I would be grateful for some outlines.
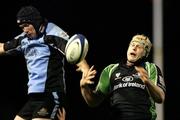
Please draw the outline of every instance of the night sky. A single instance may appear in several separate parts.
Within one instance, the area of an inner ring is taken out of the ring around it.
[[[1,25],[0,34],[0,42],[4,42],[12,39],[21,32],[16,23],[16,12],[24,5],[33,5],[38,8],[42,15],[59,26],[67,32],[70,36],[76,33],[80,33],[86,36],[89,42],[89,49],[87,59],[90,65],[94,65],[98,72],[97,77],[98,77],[102,69],[107,65],[111,63],[115,63],[126,55],[128,44],[132,36],[138,33],[142,33],[148,36],[152,39],[152,0],[126,0],[122,1],[90,0],[18,0],[14,1],[7,0],[1,3],[0,12],[0,27]],[[179,53],[178,34],[178,28],[179,16],[177,12],[179,7],[178,8],[177,0],[172,1],[168,0],[165,0],[163,6],[164,13],[163,14],[163,28],[164,36],[163,34],[164,60],[164,74],[167,90],[164,112],[165,112],[165,120],[172,120],[172,115],[174,120],[180,120],[178,113],[179,100],[178,85],[180,84],[179,80],[178,67],[180,61],[178,57]],[[0,81],[1,81],[0,88],[0,120],[12,120],[23,105],[27,99],[26,91],[27,77],[27,73],[24,60],[22,56],[0,56],[0,65],[1,67],[0,72],[1,76]],[[68,120],[90,120],[94,119],[105,120],[108,114],[108,108],[105,102],[100,106],[96,108],[89,108],[83,99],[80,93],[79,82],[81,74],[75,71],[76,67],[72,65],[67,64],[66,68],[67,70],[67,91],[68,101],[67,116]]]

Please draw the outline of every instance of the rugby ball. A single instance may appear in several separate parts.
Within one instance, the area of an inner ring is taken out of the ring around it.
[[[88,41],[84,35],[80,34],[76,34],[71,37],[70,38],[67,43],[65,49],[65,56],[68,63],[72,64],[76,64],[78,63],[86,57],[89,47]]]

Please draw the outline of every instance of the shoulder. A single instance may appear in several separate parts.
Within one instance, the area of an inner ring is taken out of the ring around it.
[[[14,39],[26,38],[25,37],[26,35],[23,31],[22,33],[14,37]]]
[[[150,62],[145,62],[145,67],[149,74],[154,74],[158,75],[163,76],[162,72],[160,68],[157,64]]]
[[[149,61],[145,62],[145,67],[150,69],[155,68],[158,70],[160,70],[160,67],[156,64],[152,62],[147,62]]]
[[[110,74],[108,75],[110,76],[115,69],[119,66],[119,63],[114,63],[116,64],[110,64],[103,69],[102,73]]]
[[[103,69],[105,70],[110,70],[115,68],[120,64],[118,63],[113,63],[115,64],[110,64]]]
[[[51,22],[48,22],[46,30],[46,34],[49,35],[53,35],[61,37],[67,40],[69,39],[69,36],[62,28],[55,24]]]

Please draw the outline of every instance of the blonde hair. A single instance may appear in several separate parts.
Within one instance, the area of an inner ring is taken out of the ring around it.
[[[136,34],[138,35],[134,35],[132,38],[131,42],[129,43],[134,42],[138,42],[143,45],[146,52],[145,57],[149,57],[148,56],[151,50],[152,44],[149,38],[149,37],[146,36],[142,34]]]

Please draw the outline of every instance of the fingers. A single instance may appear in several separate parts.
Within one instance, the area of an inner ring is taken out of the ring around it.
[[[147,73],[147,72],[143,67],[139,66],[135,66],[135,68],[137,71],[138,72],[142,75],[148,74]]]
[[[86,79],[90,79],[94,78],[96,74],[96,70],[94,70],[94,66],[92,66],[85,74],[84,72],[84,77],[86,77]]]
[[[143,81],[148,80],[149,77],[147,72],[143,67],[139,66],[135,66],[135,68],[139,74],[140,77]]]
[[[59,107],[57,116],[59,120],[65,120],[66,112],[64,107],[63,106],[61,110]]]
[[[94,70],[94,66],[90,66],[92,67],[86,72],[83,72],[82,77],[80,82],[80,86],[83,87],[88,86],[86,85],[94,84],[94,80],[93,82],[92,79],[95,78],[96,72],[96,70]]]
[[[94,76],[96,73],[96,69],[95,71],[94,66],[95,65],[91,66],[87,73],[89,75],[90,75]]]

